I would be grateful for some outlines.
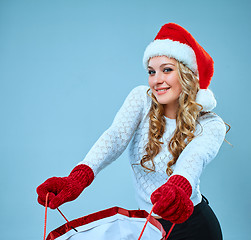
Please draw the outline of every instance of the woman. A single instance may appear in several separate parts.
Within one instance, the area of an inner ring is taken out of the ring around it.
[[[50,178],[37,188],[38,202],[44,206],[46,195],[49,191],[49,207],[54,209],[66,202],[76,199],[86,187],[90,185],[99,171],[119,157],[131,141],[129,149],[130,153],[130,161],[134,174],[134,182],[139,208],[149,212],[154,205],[154,216],[163,226],[167,232],[173,223],[176,224],[169,239],[197,239],[210,240],[222,239],[222,235],[220,225],[207,200],[201,194],[199,188],[201,174],[206,165],[215,158],[225,138],[226,130],[224,121],[210,110],[215,109],[216,101],[212,92],[208,89],[213,73],[213,61],[209,54],[202,48],[187,30],[174,23],[168,23],[161,28],[154,40],[146,48],[143,59],[144,66],[148,69],[150,88],[146,86],[138,86],[131,91],[116,115],[112,124],[102,135],[94,145],[83,160],[73,169],[68,177],[61,178],[57,177]]]

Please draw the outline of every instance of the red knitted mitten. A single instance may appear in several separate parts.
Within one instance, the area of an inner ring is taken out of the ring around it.
[[[94,178],[94,174],[92,170],[88,165],[80,164],[73,169],[68,177],[53,177],[48,179],[43,183],[37,187],[38,201],[41,205],[45,206],[45,202],[47,193],[49,192],[48,201],[48,206],[52,209],[54,209],[66,202],[74,200],[78,197],[85,188],[91,184]]]
[[[190,197],[192,193],[192,188],[188,180],[184,177],[180,175],[174,175],[169,178],[167,182],[153,192],[151,196],[151,200],[153,204],[157,203],[156,204],[153,210],[154,213],[160,216],[165,219],[177,224],[182,223],[190,217],[193,212],[194,207]]]

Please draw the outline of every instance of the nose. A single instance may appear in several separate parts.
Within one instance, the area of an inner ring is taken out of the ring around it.
[[[165,80],[164,75],[162,72],[157,72],[155,75],[155,83],[158,84],[162,84],[164,81]]]

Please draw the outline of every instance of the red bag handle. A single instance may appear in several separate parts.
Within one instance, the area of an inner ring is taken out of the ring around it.
[[[44,228],[44,235],[43,240],[45,240],[46,236],[46,231],[47,219],[47,215],[48,201],[49,191],[46,196],[45,207],[45,213]]]
[[[153,211],[153,209],[156,203],[155,203],[152,208],[148,216],[143,228],[139,237],[138,240],[140,240],[142,236],[147,224],[149,221],[151,215]],[[175,225],[175,223],[173,223],[167,235],[166,236],[165,240],[168,239],[168,238],[171,233],[171,232],[173,229]]]

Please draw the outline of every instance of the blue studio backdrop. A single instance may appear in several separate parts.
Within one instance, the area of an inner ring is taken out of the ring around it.
[[[201,179],[201,191],[206,196],[220,221],[225,239],[250,239],[250,185],[249,170],[251,166],[249,136],[250,114],[249,110],[250,68],[250,44],[251,32],[250,1],[241,0],[237,1],[180,1],[158,0],[154,1],[76,0],[36,0],[0,0],[0,100],[1,116],[0,120],[1,196],[0,200],[1,212],[0,226],[2,239],[24,239],[28,240],[43,239],[44,208],[37,203],[36,187],[48,178],[54,176],[66,176],[77,163],[81,161],[100,136],[111,124],[116,114],[129,92],[136,86],[148,83],[148,76],[142,65],[142,58],[145,47],[153,40],[163,23],[174,22],[186,28],[214,59],[215,71],[210,87],[214,93],[218,103],[215,112],[222,117],[225,122],[232,126],[225,138],[233,145],[224,142],[217,156],[209,165],[204,172]],[[119,158],[100,173],[91,186],[87,188],[77,200],[65,204],[60,208],[70,220],[114,206],[118,206],[128,209],[137,209],[132,182],[127,149]],[[56,211],[48,210],[48,232],[66,222]]]

